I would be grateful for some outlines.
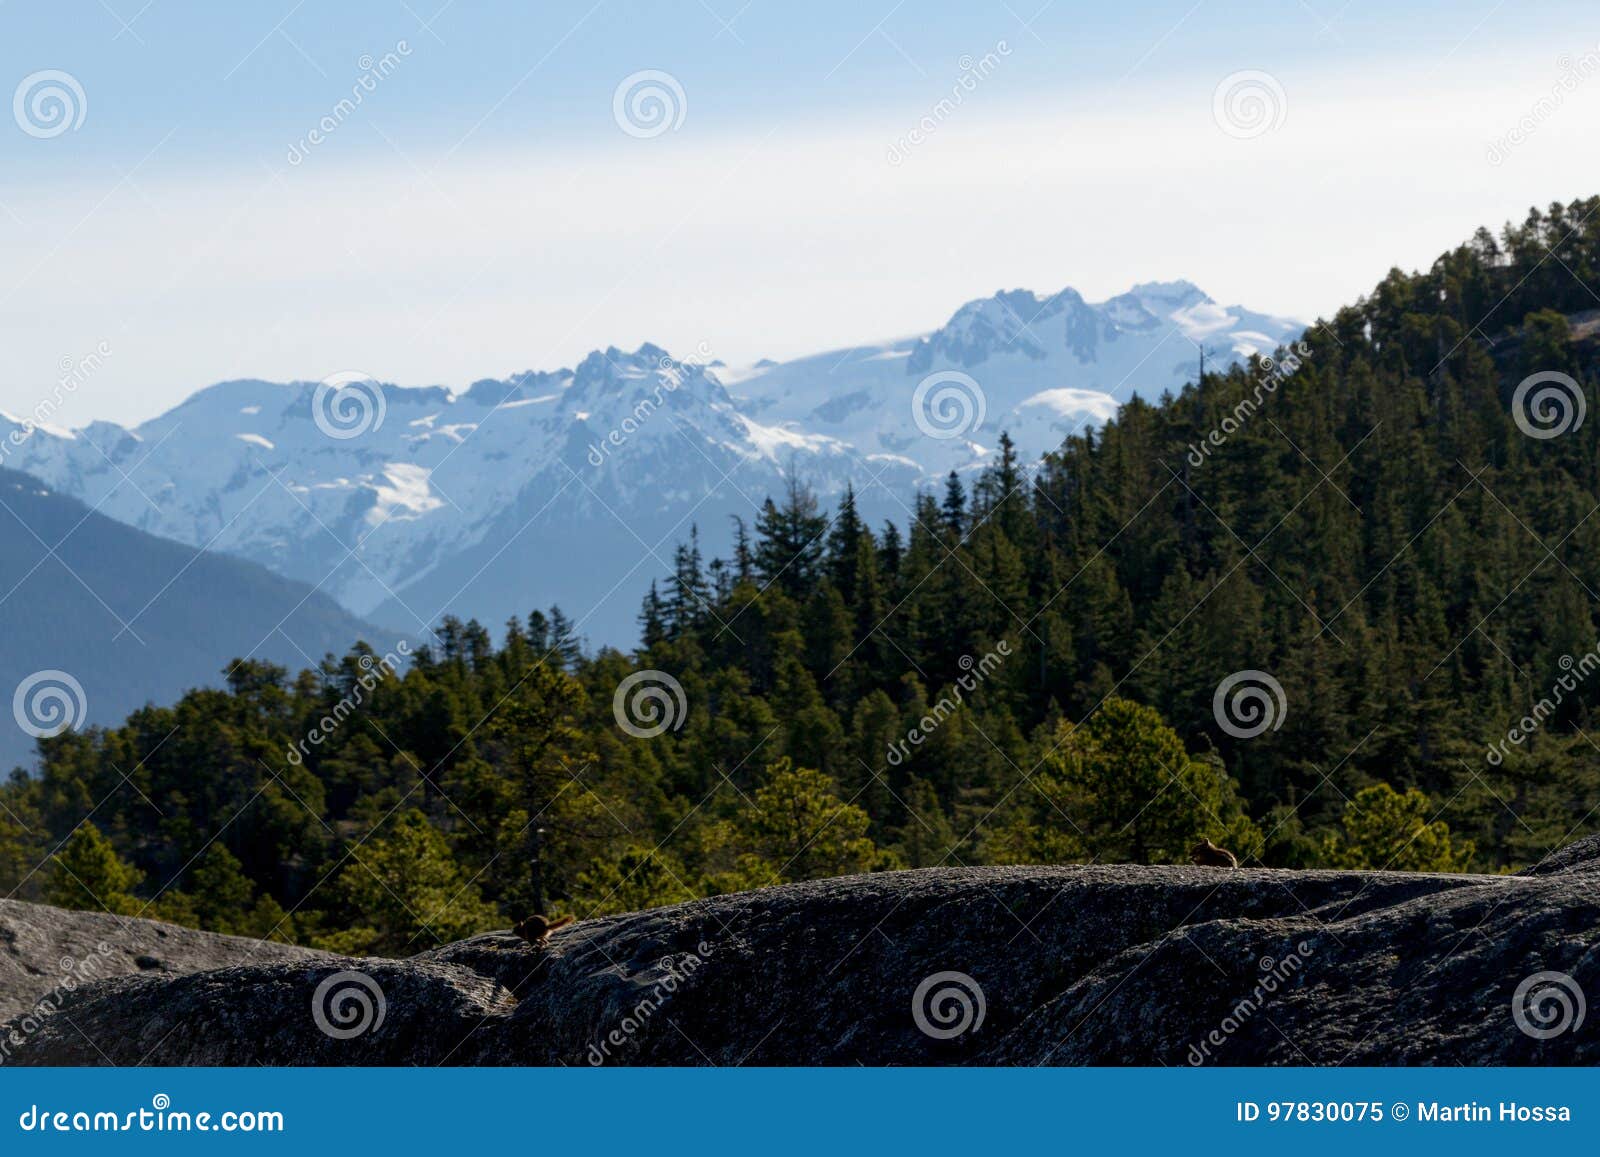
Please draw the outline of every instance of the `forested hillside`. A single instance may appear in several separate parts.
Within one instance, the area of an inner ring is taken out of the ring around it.
[[[141,703],[170,701],[191,687],[220,683],[220,666],[245,651],[280,662],[297,664],[347,646],[369,627],[322,591],[227,554],[204,551],[134,529],[26,474],[0,467],[0,687],[13,690],[36,673],[73,675],[79,700],[67,712],[75,723],[115,724]],[[0,768],[33,759],[33,737],[22,726],[0,729]]]
[[[236,667],[229,687],[134,713],[122,728],[43,740],[44,770],[0,792],[0,887],[18,894],[362,951],[408,952],[539,908],[590,915],[788,880],[900,866],[1000,862],[1181,860],[1202,835],[1267,865],[1494,871],[1527,864],[1600,825],[1600,748],[1590,736],[1600,689],[1594,613],[1600,575],[1600,419],[1595,421],[1600,198],[1552,208],[1444,255],[1424,274],[1390,273],[1370,296],[1309,330],[1300,346],[1155,401],[1133,400],[1105,428],[1075,437],[1034,468],[1002,440],[992,468],[906,500],[903,519],[864,526],[851,499],[824,511],[799,477],[741,526],[733,558],[703,559],[691,538],[642,610],[638,652],[583,654],[560,616],[537,614],[497,631],[452,621],[402,674],[363,649],[296,676],[260,663]]]

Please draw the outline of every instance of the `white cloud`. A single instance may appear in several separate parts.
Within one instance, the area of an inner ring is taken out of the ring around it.
[[[1137,85],[1117,94],[975,98],[897,168],[883,157],[920,105],[708,143],[619,138],[586,151],[453,156],[428,178],[429,155],[400,156],[353,130],[292,170],[272,154],[279,173],[163,169],[157,161],[108,194],[116,178],[7,196],[26,230],[0,218],[9,263],[0,291],[0,341],[9,354],[0,407],[25,412],[56,377],[58,364],[107,340],[117,352],[58,416],[64,423],[145,418],[209,382],[233,376],[316,379],[341,366],[408,384],[465,384],[478,377],[569,364],[592,347],[652,340],[675,350],[705,345],[734,364],[933,328],[964,300],[1004,287],[1077,288],[1095,299],[1144,280],[1187,276],[1223,302],[1309,317],[1366,291],[1392,265],[1419,266],[1477,226],[1594,190],[1587,131],[1600,111],[1600,76],[1587,82],[1498,168],[1486,160],[1489,142],[1511,128],[1560,75],[1552,53],[1451,61],[1432,74],[1401,69],[1280,76],[1288,104],[1282,127],[1251,141],[1229,138],[1213,124],[1211,84]]]

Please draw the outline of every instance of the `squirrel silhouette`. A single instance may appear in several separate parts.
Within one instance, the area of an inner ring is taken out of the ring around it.
[[[1233,853],[1216,845],[1209,839],[1203,839],[1190,849],[1191,862],[1196,865],[1236,869],[1239,865]]]
[[[550,933],[574,922],[574,918],[570,916],[551,919],[541,915],[530,915],[513,926],[513,933],[533,946],[544,946]]]

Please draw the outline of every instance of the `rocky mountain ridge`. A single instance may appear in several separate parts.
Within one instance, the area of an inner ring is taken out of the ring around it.
[[[449,612],[493,624],[559,602],[594,642],[631,645],[639,598],[651,579],[668,572],[672,547],[698,524],[709,552],[725,551],[732,515],[749,519],[792,471],[829,499],[853,483],[869,517],[904,520],[916,485],[986,463],[1003,428],[1031,458],[1056,447],[1068,432],[1108,417],[1135,391],[1152,397],[1192,379],[1201,342],[1217,366],[1294,338],[1298,323],[1238,307],[1221,307],[1188,282],[1145,285],[1095,306],[1070,289],[1044,298],[1014,290],[966,304],[940,329],[915,337],[777,363],[729,368],[707,347],[673,353],[652,344],[594,351],[573,367],[481,380],[462,391],[380,384],[353,370],[288,385],[246,380],[210,385],[166,413],[130,429],[100,421],[72,431],[0,416],[10,465],[126,524],[180,543],[238,555],[329,593],[352,612],[414,634]],[[583,574],[552,562],[584,559]]]

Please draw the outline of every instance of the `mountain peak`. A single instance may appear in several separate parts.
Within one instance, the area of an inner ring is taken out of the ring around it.
[[[1042,337],[1043,327],[1064,312],[1070,315],[1084,305],[1082,296],[1069,287],[1043,300],[1028,289],[1001,290],[989,297],[972,300],[961,306],[943,327],[919,341],[908,365],[908,372],[924,373],[940,360],[969,369],[1000,353],[1013,352],[1038,360],[1046,356],[1046,344]]]
[[[981,464],[1003,429],[1029,458],[1046,453],[1086,423],[1106,420],[1135,390],[1148,397],[1181,387],[1195,372],[1190,338],[1204,341],[1217,362],[1291,339],[1300,328],[1288,320],[1216,304],[1189,281],[1143,283],[1107,303],[1091,304],[1070,287],[1046,295],[1015,287],[966,302],[931,332],[728,372],[713,368],[703,345],[679,358],[655,342],[593,350],[573,367],[475,381],[461,391],[380,384],[383,407],[346,406],[331,422],[312,405],[319,381],[276,383],[247,379],[216,383],[131,432],[108,423],[62,437],[44,428],[15,448],[15,464],[114,518],[174,540],[241,555],[331,592],[349,608],[413,627],[442,607],[487,621],[521,610],[531,588],[565,605],[594,599],[591,578],[554,562],[572,551],[624,560],[614,593],[589,625],[594,638],[620,642],[632,628],[631,601],[648,568],[635,567],[644,526],[688,516],[720,526],[783,485],[783,472],[795,467],[826,497],[852,482],[891,515],[916,483]],[[918,392],[923,379],[936,372],[947,377]]]
[[[1128,295],[1149,300],[1169,301],[1186,304],[1200,300],[1210,301],[1209,296],[1193,283],[1184,279],[1168,281],[1152,281],[1136,284],[1129,289]]]

